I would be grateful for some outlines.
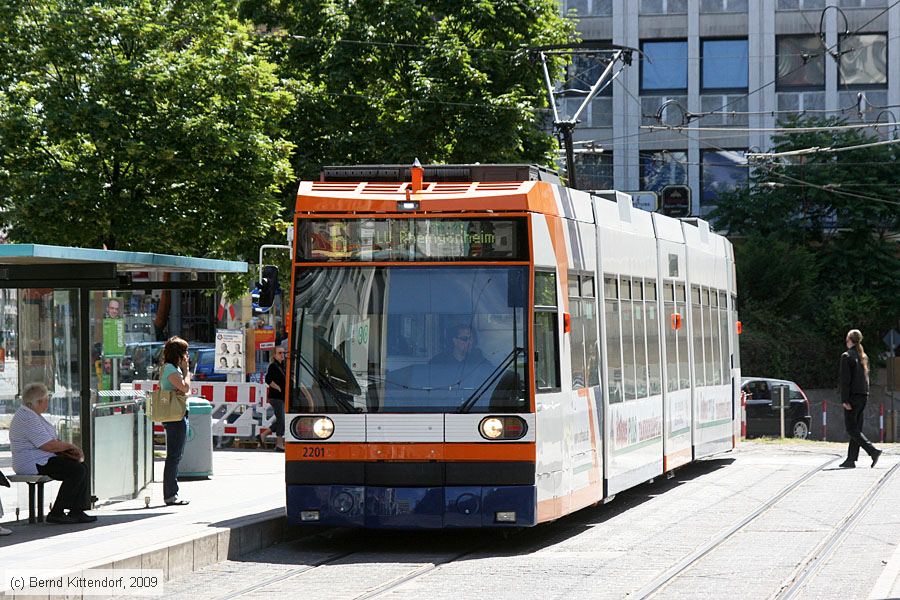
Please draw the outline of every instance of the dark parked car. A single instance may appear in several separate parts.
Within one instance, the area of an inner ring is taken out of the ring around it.
[[[195,372],[195,366],[199,361],[199,354],[205,350],[213,349],[212,343],[189,343],[189,348],[188,352],[190,368]],[[156,380],[159,376],[159,369],[162,358],[162,353],[165,344],[163,342],[160,347],[155,350],[152,363],[148,371],[148,378]],[[216,379],[216,381],[225,381],[224,376],[222,380]]]
[[[773,397],[777,385],[788,385],[789,407],[785,407],[785,434],[791,437],[803,439],[808,437],[811,425],[811,417],[809,411],[809,401],[802,389],[795,382],[771,378],[746,377],[742,379],[742,390],[746,395],[747,437],[766,435],[780,435],[780,411],[777,398]]]
[[[223,373],[217,373],[214,371],[215,363],[215,348],[201,348],[198,352],[195,360],[192,360],[193,368],[193,379],[197,381],[227,381],[227,374]]]

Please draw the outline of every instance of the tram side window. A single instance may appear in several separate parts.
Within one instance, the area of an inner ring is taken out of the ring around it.
[[[594,276],[569,273],[569,301],[571,317],[571,333],[570,337],[571,347],[572,390],[599,384],[599,352],[597,342],[597,324],[595,302]]]
[[[670,282],[666,282],[664,286],[664,302],[666,321],[664,324],[665,332],[667,377],[667,391],[675,391],[680,389],[679,383],[678,344],[677,329],[676,331],[674,322],[675,316],[678,312],[675,301],[674,288],[674,283]]]
[[[678,389],[690,389],[689,347],[688,346],[690,342],[687,336],[687,326],[688,322],[686,289],[685,284],[676,284],[676,301],[679,312],[682,317],[682,327],[676,331],[679,352],[678,356],[679,366],[679,385]]]
[[[598,342],[598,321],[597,316],[595,280],[594,276],[582,276],[581,281],[581,291],[585,330],[586,365],[588,382],[588,386],[595,386],[600,384],[600,376],[599,372],[600,362],[600,352]]]
[[[717,385],[721,384],[721,375],[720,371],[721,357],[720,338],[718,328],[717,301],[717,294],[715,290],[708,290],[707,309],[706,314],[708,314],[706,322],[708,329],[705,337],[706,345],[706,368],[708,383]]]
[[[722,383],[729,383],[731,379],[730,365],[729,367],[730,359],[731,335],[728,328],[728,321],[727,316],[728,312],[727,305],[727,297],[725,293],[721,291],[718,293],[719,301],[719,321],[721,336],[721,347],[722,351],[721,358],[721,367],[723,379]]]
[[[636,398],[649,397],[648,373],[647,368],[647,336],[645,316],[643,281],[635,278],[632,288],[635,352]]]
[[[608,397],[610,403],[622,402],[624,397],[622,367],[621,330],[619,304],[619,289],[617,277],[605,277],[604,282],[604,293],[605,299],[604,304],[606,331],[607,361],[607,377]]]
[[[649,387],[649,395],[656,395],[661,393],[660,339],[656,283],[647,281],[645,285],[645,307],[646,315],[645,322],[647,334],[647,344]]]
[[[636,399],[636,385],[637,381],[635,363],[635,356],[633,304],[631,280],[621,276],[620,281],[621,327],[622,347],[623,351],[622,358],[623,387],[625,400]]]
[[[740,345],[736,327],[739,320],[737,300],[736,295],[732,294],[731,297],[731,309],[732,313],[729,322],[734,333],[733,362],[732,368],[738,369],[741,367],[740,356]]]
[[[579,389],[585,387],[585,359],[583,314],[580,296],[579,275],[570,272],[568,276],[570,324],[570,357],[572,389]]]
[[[560,390],[559,348],[558,341],[558,317],[556,283],[556,277],[555,273],[543,271],[536,271],[534,296],[535,300],[535,317],[534,332],[535,354],[535,381],[537,393]]]
[[[691,304],[692,323],[691,336],[693,347],[694,381],[697,387],[706,385],[705,371],[704,366],[703,335],[703,308],[701,304],[701,292],[699,286],[693,285],[691,288]]]

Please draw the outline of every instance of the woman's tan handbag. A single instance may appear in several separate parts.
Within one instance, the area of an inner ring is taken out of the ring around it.
[[[182,420],[186,412],[186,405],[187,399],[186,395],[181,392],[173,390],[162,390],[162,379],[160,379],[158,388],[150,393],[149,399],[150,403],[149,412],[151,421],[156,422],[173,422]]]

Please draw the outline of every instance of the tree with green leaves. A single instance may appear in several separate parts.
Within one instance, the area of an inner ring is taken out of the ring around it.
[[[836,376],[836,353],[840,353],[847,330],[858,327],[872,343],[866,347],[877,356],[884,333],[896,325],[900,314],[900,210],[896,192],[900,187],[900,145],[869,145],[880,141],[870,130],[834,128],[846,124],[842,119],[791,117],[785,126],[827,128],[820,131],[789,132],[773,137],[772,153],[819,149],[752,163],[751,186],[723,196],[711,218],[734,240],[741,315],[748,333],[742,336],[742,368],[744,373],[800,380],[803,385],[832,387]],[[868,145],[859,149],[833,150]]]
[[[277,77],[276,68],[258,49],[252,28],[238,20],[233,5],[226,0],[171,2],[159,0],[45,0],[41,2],[1,2],[0,7],[0,183],[0,222],[12,241],[136,250],[230,258],[251,257],[282,215],[281,191],[292,175],[289,157],[293,147],[280,130],[294,103],[288,85]]]
[[[301,177],[316,177],[322,164],[383,163],[411,164],[416,157],[424,163],[519,162],[552,163],[556,145],[544,127],[547,105],[541,65],[524,48],[571,41],[573,24],[561,16],[556,0],[481,0],[472,2],[403,0],[364,0],[356,2],[325,0],[244,0],[241,12],[269,33],[264,41],[282,76],[300,82],[297,105],[284,125],[297,148],[293,167]]]

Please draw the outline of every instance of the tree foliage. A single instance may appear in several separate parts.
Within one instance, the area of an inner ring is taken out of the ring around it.
[[[330,0],[244,0],[242,13],[271,32],[265,43],[282,76],[299,81],[302,88],[294,111],[285,123],[291,140],[298,146],[293,165],[299,176],[316,177],[322,164],[383,163],[442,162],[446,163],[530,161],[550,164],[556,143],[542,128],[547,103],[541,67],[522,48],[569,41],[574,27],[560,16],[556,0],[481,0],[475,1],[365,0],[349,2]]]
[[[724,195],[712,217],[734,239],[741,313],[747,332],[742,338],[742,370],[749,374],[797,379],[808,386],[835,386],[837,356],[843,349],[844,336],[850,328],[862,329],[866,346],[873,357],[883,350],[880,337],[897,324],[900,313],[900,208],[896,193],[900,185],[898,146],[886,145],[841,152],[822,151],[754,165],[750,188]],[[839,148],[879,141],[870,131],[832,129],[827,131],[788,133],[773,137],[773,153],[812,148]],[[785,125],[797,127],[831,127],[845,124],[842,119],[790,118]]]
[[[252,29],[238,20],[233,6],[222,0],[171,2],[162,0],[48,0],[25,3],[2,2],[0,15],[0,219],[14,241],[224,257],[251,256],[281,215],[280,191],[291,175],[289,156],[292,148],[280,129],[293,104],[292,96],[277,77],[275,67],[258,51]]]

